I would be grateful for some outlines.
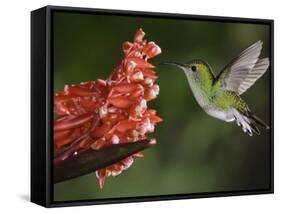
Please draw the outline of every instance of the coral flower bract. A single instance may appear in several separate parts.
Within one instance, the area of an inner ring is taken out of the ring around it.
[[[145,34],[141,28],[135,34],[133,43],[129,42],[124,42],[122,46],[124,56],[114,69],[108,79],[85,82],[79,84],[75,84],[70,86],[66,85],[63,91],[56,93],[54,99],[54,111],[58,116],[54,123],[54,147],[56,154],[70,149],[72,151],[71,155],[75,154],[79,154],[79,151],[87,149],[99,150],[101,148],[115,144],[127,143],[129,142],[136,143],[141,140],[147,139],[146,134],[153,133],[155,125],[161,121],[161,118],[156,114],[156,110],[148,108],[147,102],[156,98],[159,93],[159,87],[156,83],[157,77],[155,70],[155,66],[148,62],[149,59],[154,57],[161,53],[161,49],[153,42],[147,42],[144,38]],[[144,156],[139,152],[119,162],[96,171],[96,175],[99,183],[100,188],[102,188],[106,176],[116,176],[131,166],[135,158]],[[155,138],[150,141],[156,143]]]

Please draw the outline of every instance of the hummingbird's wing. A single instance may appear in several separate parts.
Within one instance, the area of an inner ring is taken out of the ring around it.
[[[261,52],[262,46],[262,41],[258,41],[243,51],[226,66],[219,74],[216,79],[216,83],[219,83],[224,89],[237,92],[239,95],[245,92],[249,88],[264,74],[267,69],[269,65],[269,58],[258,59]]]

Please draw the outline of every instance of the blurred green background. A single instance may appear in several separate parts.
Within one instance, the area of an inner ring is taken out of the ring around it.
[[[269,167],[270,153],[270,131],[263,129],[261,135],[251,137],[246,134],[234,123],[227,123],[211,117],[204,113],[195,100],[187,83],[184,73],[172,66],[158,66],[159,62],[167,61],[186,62],[194,58],[200,58],[209,62],[216,74],[241,51],[258,40],[262,40],[264,44],[261,56],[269,56],[269,26],[266,25],[185,20],[142,17],[111,16],[54,12],[54,91],[63,90],[64,85],[101,78],[106,79],[122,56],[121,44],[125,41],[132,41],[134,34],[138,28],[142,28],[146,33],[146,39],[154,41],[161,47],[163,53],[150,61],[157,66],[156,70],[159,76],[160,94],[158,98],[147,104],[152,108],[157,109],[158,114],[165,120],[156,127],[153,137],[157,138],[158,144],[154,147],[145,151],[144,158],[136,159],[131,168],[118,176],[106,178],[104,188],[100,190],[94,173],[54,185],[54,200],[59,201],[159,195],[224,191],[255,190],[269,188],[270,171]],[[266,122],[270,124],[270,76],[268,71],[259,81],[242,96],[256,114]]]

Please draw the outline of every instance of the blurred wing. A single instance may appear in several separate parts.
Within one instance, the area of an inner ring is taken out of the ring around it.
[[[246,78],[241,84],[238,89],[238,93],[239,95],[243,93],[255,83],[266,71],[269,65],[269,59],[267,58],[262,58],[264,59],[259,59],[258,61],[252,70],[250,71],[249,72]]]
[[[269,66],[269,62],[268,58],[260,59],[259,60],[259,56],[261,52],[262,46],[262,42],[258,41],[246,49],[227,66],[224,68],[218,76],[217,79],[218,82],[221,82],[222,86],[224,89],[237,92],[239,95],[243,93],[254,84],[256,80],[260,78],[265,72]]]

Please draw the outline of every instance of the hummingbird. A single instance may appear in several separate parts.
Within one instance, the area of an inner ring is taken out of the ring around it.
[[[160,64],[173,65],[184,71],[185,74],[192,92],[196,100],[202,109],[209,115],[215,118],[228,122],[232,122],[236,121],[237,125],[241,127],[243,131],[252,136],[255,132],[258,136],[260,133],[258,125],[266,130],[270,127],[252,112],[247,104],[240,96],[245,92],[265,73],[269,66],[269,58],[259,58],[263,45],[262,41],[257,41],[257,42],[245,49],[229,63],[215,76],[211,67],[207,62],[201,59],[194,59],[186,63],[170,62],[164,62]]]

